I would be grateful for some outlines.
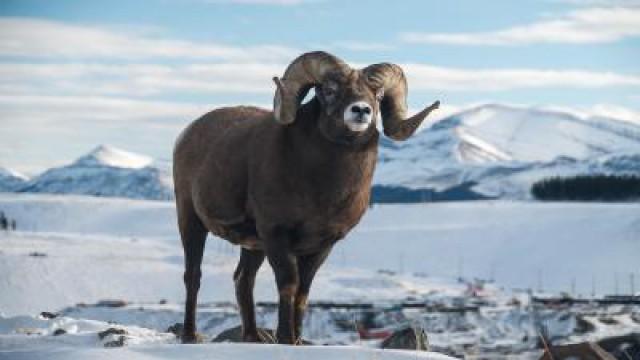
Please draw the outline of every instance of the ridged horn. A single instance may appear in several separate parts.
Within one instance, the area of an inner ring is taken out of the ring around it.
[[[423,110],[411,117],[407,118],[407,95],[408,91],[406,78],[402,70],[398,65],[387,63],[381,63],[368,66],[362,70],[370,82],[377,86],[382,88],[384,93],[381,103],[381,111],[383,123],[383,127],[385,135],[397,141],[403,141],[410,137],[417,129],[423,121],[431,112],[439,107],[440,103],[438,100]]]
[[[276,121],[282,124],[290,124],[294,122],[299,105],[304,98],[311,87],[321,83],[326,74],[333,71],[342,71],[346,72],[350,69],[348,65],[338,58],[328,53],[320,51],[316,51],[303,54],[294,60],[287,68],[282,78],[274,77],[273,80],[276,85],[276,90],[274,98],[274,116]]]

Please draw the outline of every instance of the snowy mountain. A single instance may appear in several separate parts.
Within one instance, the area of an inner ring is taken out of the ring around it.
[[[472,108],[445,118],[417,134],[407,142],[395,142],[382,137],[378,165],[374,178],[374,201],[402,202],[420,200],[456,200],[489,197],[524,199],[529,197],[529,189],[534,182],[547,177],[602,173],[607,174],[640,174],[640,125],[603,117],[584,117],[561,111],[490,104]],[[150,199],[171,199],[174,194],[169,164],[162,164],[149,157],[106,146],[100,146],[70,165],[51,169],[27,182],[25,178],[7,171],[0,171],[0,191],[88,194],[94,195]]]
[[[165,164],[161,164],[148,157],[107,146],[101,145],[86,155],[81,157],[69,165],[50,169],[29,181],[17,190],[21,192],[56,193],[61,194],[81,194],[114,197],[123,197],[141,199],[166,200],[173,197],[173,188],[169,166]]]
[[[27,177],[21,174],[10,169],[0,167],[0,192],[10,192],[15,191],[24,185],[27,181]]]
[[[450,116],[419,133],[405,143],[394,143],[386,139],[382,141],[379,164],[374,180],[375,184],[442,191],[466,184],[476,183],[472,190],[483,195],[512,198],[527,198],[532,183],[546,177],[596,173],[619,174],[640,174],[640,126],[608,118],[584,118],[568,113],[530,108],[522,108],[499,105],[483,105]]]

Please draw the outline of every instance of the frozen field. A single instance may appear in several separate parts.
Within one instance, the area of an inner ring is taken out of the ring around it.
[[[165,202],[71,196],[0,194],[0,209],[17,221],[19,231],[0,234],[0,358],[75,358],[170,359],[186,356],[197,358],[251,358],[253,346],[216,345],[177,347],[173,336],[164,332],[167,326],[181,320],[182,287],[182,252],[177,234],[173,204]],[[640,280],[640,206],[636,204],[569,204],[565,203],[499,202],[438,203],[421,205],[380,205],[372,208],[357,229],[336,247],[326,266],[321,269],[311,292],[311,301],[336,301],[388,303],[411,299],[455,298],[464,296],[468,285],[457,281],[456,277],[494,279],[496,284],[485,287],[485,295],[499,307],[520,293],[512,289],[532,287],[554,292],[575,290],[578,294],[606,293],[631,291],[631,273]],[[207,310],[206,303],[235,300],[231,278],[238,250],[218,239],[209,239],[205,256],[200,300],[203,305],[200,326],[211,336],[237,323],[237,315],[227,319],[215,309]],[[430,318],[433,344],[446,344],[457,341],[485,341],[497,347],[496,339],[514,344],[532,335],[531,330],[518,324],[533,321],[519,310],[494,312],[467,317],[457,326],[478,328],[457,339],[439,319]],[[299,350],[274,346],[262,349],[261,358],[298,358],[301,350],[308,359],[327,358],[364,359],[402,359],[405,354],[358,347]],[[126,326],[128,347],[104,350],[95,333],[109,327],[109,320]],[[256,300],[273,302],[277,297],[272,272],[266,262],[257,279]],[[604,333],[617,333],[640,328],[637,319],[619,313],[616,326],[597,328]],[[312,339],[327,339],[326,321],[316,314],[304,333]],[[105,299],[123,299],[132,304],[119,310],[76,306],[80,303],[92,304]],[[550,315],[549,322],[559,330],[575,326],[575,320],[565,321]],[[43,321],[37,315],[42,311],[63,312],[64,317]],[[260,314],[261,326],[273,326],[273,313]],[[358,339],[330,335],[330,342],[352,343]],[[49,336],[59,327],[68,332],[58,337]],[[426,354],[424,358],[443,358]]]
[[[320,275],[330,275],[324,269],[354,268],[375,271],[384,269],[406,274],[418,273],[441,278],[469,277],[492,278],[499,284],[508,288],[540,288],[555,292],[570,291],[574,282],[575,291],[583,295],[613,293],[618,286],[618,293],[629,293],[631,273],[640,283],[640,263],[636,260],[640,250],[640,204],[553,203],[489,201],[374,206],[351,234],[337,245]],[[117,282],[130,281],[141,292],[139,300],[163,298],[181,300],[183,288],[175,271],[182,272],[182,253],[177,233],[174,207],[171,202],[148,201],[71,196],[0,194],[0,209],[17,220],[19,231],[3,241],[2,251],[13,254],[38,249],[50,253],[49,262],[56,263],[56,252],[66,253],[70,257],[60,261],[60,266],[69,266],[57,278],[62,279],[75,267],[97,272],[103,280],[112,272]],[[207,242],[205,267],[226,272],[220,279],[204,279],[203,299],[231,300],[230,274],[234,266],[237,250],[217,238]],[[135,284],[136,279],[121,279],[113,272],[126,271],[128,265],[139,274],[141,283],[159,283],[157,288],[145,290]],[[271,273],[266,262],[259,283],[271,282]],[[90,270],[84,266],[84,253],[96,253]],[[114,292],[119,287],[113,286],[78,286],[90,292],[104,287]],[[3,296],[0,306],[7,313],[14,313]],[[325,294],[330,298],[352,296],[329,291]],[[74,301],[93,301],[95,297],[85,298],[78,293]],[[25,286],[25,291],[43,291],[38,286]],[[214,276],[219,272],[205,269],[205,276]],[[312,296],[325,296],[314,287]],[[24,307],[14,310],[22,313],[33,309]],[[264,297],[270,298],[274,293],[265,291]],[[105,270],[95,269],[103,261]],[[55,271],[57,264],[46,271]],[[33,266],[45,266],[36,261]],[[114,269],[113,263],[122,264]],[[3,262],[10,261],[5,255]]]

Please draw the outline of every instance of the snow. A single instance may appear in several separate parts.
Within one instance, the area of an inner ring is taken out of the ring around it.
[[[26,176],[12,169],[0,167],[0,192],[10,191],[14,191],[18,189],[24,185],[27,180]]]
[[[228,344],[180,345],[172,334],[159,332],[134,326],[115,326],[106,322],[91,320],[81,320],[62,316],[53,319],[25,316],[18,316],[8,318],[0,317],[0,358],[15,359],[62,359],[66,360],[94,358],[117,359],[218,359],[255,359],[258,353],[260,359],[296,359],[304,356],[307,359],[365,359],[382,358],[391,360],[414,359],[447,360],[452,358],[432,353],[420,353],[392,350],[382,350],[352,346],[316,346],[294,347],[273,345],[239,344]],[[104,344],[118,337],[113,335],[100,339],[98,333],[110,328],[122,329],[126,331],[125,339],[126,347],[105,349]],[[55,330],[65,330],[63,335],[53,335]]]
[[[477,183],[473,190],[488,196],[511,199],[528,199],[530,186],[536,181],[554,175],[564,176],[599,173],[612,174],[638,174],[640,147],[640,127],[631,123],[608,118],[586,118],[559,111],[489,104],[475,107],[442,119],[403,143],[382,142],[379,163],[374,176],[374,183],[384,185],[400,185],[412,188],[432,188],[440,191],[467,182]],[[605,159],[610,160],[604,166]]]
[[[536,288],[541,281],[546,290],[565,291],[575,279],[577,291],[585,295],[591,291],[592,278],[597,282],[597,293],[612,293],[615,276],[637,272],[638,236],[640,232],[640,204],[549,203],[489,201],[403,205],[377,205],[370,209],[357,228],[335,247],[326,267],[321,270],[312,294],[315,299],[401,299],[416,292],[427,293],[434,287],[441,290],[452,288],[450,280],[446,286],[438,286],[439,278],[469,277],[492,278],[508,288]],[[175,302],[182,301],[182,252],[176,226],[175,208],[171,202],[29,194],[0,194],[0,209],[17,221],[19,232],[2,237],[2,262],[5,286],[15,286],[16,296],[24,300],[16,303],[10,295],[0,295],[0,310],[8,314],[33,313],[47,309],[55,309],[76,302],[92,302],[109,297],[121,297],[138,301],[156,301],[163,297]],[[207,245],[204,280],[201,292],[202,298],[211,301],[234,301],[231,278],[238,249],[221,240],[211,239]],[[274,300],[275,294],[271,271],[266,264],[260,274],[255,296],[261,300]],[[385,268],[404,274],[404,278],[383,279],[375,272]],[[48,256],[43,259],[26,256],[31,251],[45,252]],[[54,279],[59,279],[66,286],[54,287]],[[51,289],[46,297],[39,296],[43,289]],[[75,269],[83,269],[82,275],[71,281],[77,275]],[[428,274],[427,278],[417,277],[414,273]]]
[[[535,343],[535,323],[543,320],[553,334],[567,338],[572,334],[579,315],[593,323],[597,330],[574,340],[640,330],[640,325],[629,312],[614,309],[603,313],[601,309],[531,312],[528,308],[506,305],[516,297],[526,307],[528,296],[517,288],[538,288],[552,292],[569,291],[573,280],[578,294],[588,294],[595,279],[597,294],[612,293],[618,276],[622,293],[628,292],[623,279],[633,272],[639,280],[637,264],[640,204],[551,203],[487,201],[471,202],[373,206],[356,229],[335,248],[326,265],[321,268],[312,288],[310,302],[335,301],[377,304],[383,308],[412,299],[432,304],[465,304],[470,279],[460,282],[456,278],[494,278],[496,282],[485,286],[482,300],[494,305],[467,314],[404,312],[406,320],[424,325],[434,349],[469,348],[485,351],[505,347],[527,349]],[[410,355],[355,346],[311,348],[307,350],[282,350],[279,346],[256,348],[246,345],[211,344],[195,346],[177,345],[175,338],[165,332],[169,325],[182,321],[182,303],[184,299],[182,251],[175,224],[175,209],[171,202],[61,195],[27,194],[0,194],[0,209],[17,221],[19,231],[0,234],[0,358],[69,358],[99,357],[145,359],[171,359],[178,356],[250,358],[276,358],[305,356],[323,358],[400,358],[404,356],[440,358],[435,355]],[[219,239],[209,239],[204,257],[198,327],[209,338],[239,323],[236,308],[222,305],[235,303],[232,278],[239,250]],[[333,344],[358,344],[352,332],[336,329],[330,319],[341,314],[312,308],[305,320],[305,336],[319,342]],[[276,302],[277,294],[271,270],[266,262],[258,276],[255,292],[256,301]],[[128,331],[126,347],[106,350],[95,334],[115,324]],[[258,326],[273,327],[276,317],[275,308],[258,308]],[[115,308],[90,305],[106,299],[124,299],[128,305]],[[37,316],[42,311],[61,312],[61,317],[47,321]],[[50,335],[60,327],[69,333],[58,336]],[[613,316],[615,322],[599,321]]]
[[[153,161],[153,159],[147,156],[137,154],[123,150],[107,145],[100,145],[88,154],[76,160],[75,164],[85,166],[106,166],[124,168],[139,169],[151,165]]]
[[[69,165],[52,168],[35,177],[21,186],[13,189],[14,191],[43,193],[66,194],[77,194],[140,199],[166,200],[173,198],[173,186],[169,164],[154,161],[149,157],[132,153],[109,146],[101,145],[88,154],[81,157]]]
[[[580,116],[568,111],[538,108],[487,104],[473,107],[441,119],[404,142],[395,142],[383,137],[381,141],[378,165],[373,180],[376,185],[401,186],[412,188],[428,188],[441,191],[466,183],[476,183],[472,190],[487,196],[508,199],[530,199],[530,187],[534,182],[550,176],[569,176],[583,174],[638,174],[640,170],[640,125],[611,118]],[[133,153],[107,145],[102,145],[68,165],[50,169],[27,182],[21,177],[7,177],[0,172],[0,191],[82,194],[143,199],[165,200],[173,198],[173,189],[170,164],[154,160],[147,156]]]

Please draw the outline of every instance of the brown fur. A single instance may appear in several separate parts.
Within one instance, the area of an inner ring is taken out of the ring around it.
[[[316,272],[336,242],[344,237],[359,221],[368,207],[371,183],[377,156],[378,132],[374,123],[365,131],[352,133],[344,123],[343,112],[354,101],[365,101],[371,105],[375,120],[380,112],[378,91],[361,72],[356,70],[346,73],[328,74],[316,88],[316,97],[297,110],[295,121],[289,125],[277,124],[271,111],[250,107],[219,108],[198,119],[186,129],[176,143],[173,164],[178,221],[185,254],[185,283],[187,294],[183,342],[195,342],[195,310],[201,274],[200,269],[206,234],[210,232],[242,247],[240,261],[234,275],[236,294],[242,318],[243,338],[247,341],[258,341],[252,292],[256,274],[266,256],[274,271],[280,298],[277,338],[280,343],[294,343],[300,337],[302,320],[310,287]],[[328,88],[335,89],[337,84],[338,93],[328,94]]]

